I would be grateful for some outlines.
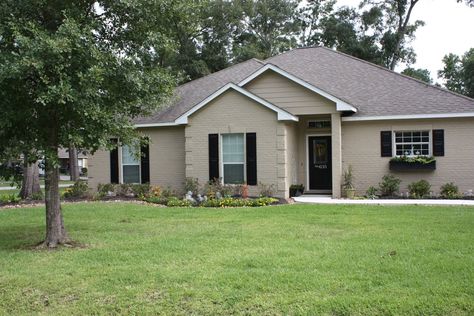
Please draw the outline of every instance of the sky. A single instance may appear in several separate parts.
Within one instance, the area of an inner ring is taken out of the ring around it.
[[[463,3],[459,3],[455,0],[420,0],[416,5],[413,10],[411,21],[422,20],[425,22],[425,26],[419,28],[415,34],[417,38],[413,41],[412,45],[417,55],[417,61],[413,67],[428,69],[431,73],[431,77],[437,82],[441,82],[437,78],[437,71],[443,68],[442,58],[449,53],[461,55],[471,48],[474,48],[474,8],[470,8]],[[360,0],[338,0],[338,5],[342,5],[357,6]],[[401,71],[404,67],[396,70]]]

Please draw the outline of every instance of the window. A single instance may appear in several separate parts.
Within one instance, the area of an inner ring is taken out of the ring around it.
[[[128,145],[124,145],[121,150],[122,152],[122,179],[123,183],[140,183],[140,160],[139,156],[137,152],[137,148]]]
[[[245,159],[244,134],[222,134],[222,160],[223,180],[225,184],[240,184],[245,182]]]
[[[430,131],[400,131],[395,133],[395,150],[397,156],[430,156]]]
[[[308,121],[308,128],[313,129],[327,129],[331,128],[331,122],[328,120],[315,120],[311,121]]]

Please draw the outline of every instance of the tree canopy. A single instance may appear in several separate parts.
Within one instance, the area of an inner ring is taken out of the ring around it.
[[[170,95],[175,82],[169,72],[160,66],[161,52],[169,50],[168,38],[157,29],[152,21],[159,20],[166,4],[153,1],[127,2],[109,0],[97,1],[87,0],[73,1],[51,0],[31,0],[27,1],[5,0],[0,3],[0,93],[0,154],[4,160],[27,151],[32,162],[44,156],[46,160],[46,189],[47,229],[46,244],[53,247],[66,240],[59,205],[57,152],[60,147],[67,148],[71,145],[92,152],[101,147],[110,146],[109,137],[118,137],[124,142],[130,142],[138,136],[133,128],[132,119],[158,109]]]
[[[450,53],[443,58],[444,68],[438,72],[438,76],[443,79],[446,88],[452,91],[474,98],[474,48],[472,48],[461,56]]]

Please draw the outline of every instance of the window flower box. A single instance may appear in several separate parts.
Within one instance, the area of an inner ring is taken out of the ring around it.
[[[436,160],[432,157],[421,156],[415,157],[408,157],[404,156],[402,157],[396,157],[391,159],[390,162],[389,169],[395,171],[402,171],[423,170],[436,170]]]

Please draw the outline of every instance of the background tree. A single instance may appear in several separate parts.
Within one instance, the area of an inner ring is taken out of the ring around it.
[[[447,55],[443,58],[444,68],[438,72],[438,77],[444,79],[444,86],[448,89],[455,92],[474,98],[474,48],[472,48],[461,57],[451,53]]]
[[[69,242],[60,207],[58,147],[67,148],[72,142],[79,148],[92,152],[103,146],[111,147],[110,137],[117,137],[124,143],[132,143],[138,136],[132,125],[133,118],[157,109],[171,93],[174,80],[160,65],[161,51],[166,51],[169,41],[147,21],[164,18],[161,4],[151,0],[136,2],[79,0],[75,1],[45,0],[17,1],[5,0],[0,3],[0,104],[2,114],[0,118],[0,155],[8,155],[7,159],[26,151],[37,157],[45,156],[46,235],[44,245],[50,247]]]
[[[429,70],[420,68],[417,69],[408,67],[400,73],[425,82],[431,84],[433,83],[430,72]]]

